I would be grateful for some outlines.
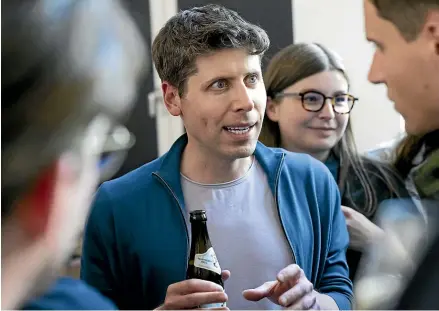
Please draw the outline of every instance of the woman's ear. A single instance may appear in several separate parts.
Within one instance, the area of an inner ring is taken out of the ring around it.
[[[278,122],[279,120],[279,103],[275,102],[271,97],[268,97],[267,100],[266,114],[269,119],[274,122]]]

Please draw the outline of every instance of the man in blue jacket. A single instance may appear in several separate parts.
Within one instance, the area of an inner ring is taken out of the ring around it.
[[[352,289],[345,257],[348,235],[341,209],[337,185],[324,165],[308,156],[268,148],[257,142],[266,106],[266,96],[261,70],[261,58],[270,45],[265,30],[243,20],[237,13],[217,5],[209,5],[180,12],[169,20],[154,40],[152,53],[155,65],[161,79],[165,105],[171,114],[183,120],[187,133],[175,142],[165,155],[113,181],[104,183],[99,190],[85,231],[81,277],[114,301],[121,309],[186,309],[209,303],[225,302],[232,309],[274,309],[280,306],[292,309],[347,309],[351,307]],[[185,280],[190,242],[188,223],[188,212],[199,209],[206,210],[210,237],[225,278],[230,277],[225,286],[225,294],[216,284],[200,280]]]

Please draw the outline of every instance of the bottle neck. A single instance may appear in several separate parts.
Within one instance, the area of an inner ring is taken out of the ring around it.
[[[206,223],[206,221],[192,221],[191,223],[192,241],[201,241],[207,246],[211,246],[209,235]],[[192,247],[194,246],[193,244]]]

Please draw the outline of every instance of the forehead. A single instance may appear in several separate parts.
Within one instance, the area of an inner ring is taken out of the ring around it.
[[[376,7],[368,0],[364,0],[364,15],[365,29],[368,39],[373,40],[383,37],[387,36],[392,30],[392,23],[388,21],[381,18],[378,14]]]
[[[312,89],[320,91],[326,94],[332,94],[333,92],[344,91],[346,92],[348,89],[348,83],[346,79],[342,73],[336,70],[326,71],[312,75],[299,81],[285,90],[286,92],[291,91],[297,92],[303,91],[308,89]]]
[[[196,61],[197,73],[193,76],[199,80],[207,80],[219,77],[232,78],[241,76],[251,72],[260,72],[261,68],[260,55],[249,55],[247,51],[243,49],[225,49],[212,53],[213,54],[199,56]]]

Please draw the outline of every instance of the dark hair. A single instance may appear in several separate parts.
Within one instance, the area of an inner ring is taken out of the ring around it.
[[[154,40],[152,47],[152,56],[158,74],[162,81],[166,81],[178,88],[180,96],[184,95],[185,83],[189,77],[196,72],[195,59],[201,55],[207,55],[218,50],[242,48],[247,50],[249,54],[262,56],[269,47],[269,39],[267,33],[259,27],[246,21],[234,11],[219,5],[209,5],[189,9],[180,12],[167,21]]]
[[[348,77],[341,59],[337,54],[319,44],[312,44],[300,43],[291,45],[283,49],[275,55],[268,65],[264,78],[268,97],[270,97],[301,80],[318,73],[335,70],[343,74],[349,84]],[[338,184],[341,192],[344,192],[344,196],[348,198],[352,198],[352,193],[358,189],[351,189],[348,180],[356,179],[364,190],[365,198],[364,206],[350,206],[368,216],[374,213],[378,203],[377,195],[372,182],[370,170],[365,167],[366,160],[368,168],[371,164],[375,170],[380,171],[387,184],[391,190],[397,193],[398,188],[388,176],[390,176],[380,164],[360,156],[357,150],[355,142],[350,119],[349,120],[346,130],[342,138],[334,147],[332,151],[340,163],[340,168]],[[281,135],[278,123],[270,120],[266,113],[260,138],[261,142],[271,147],[280,147],[281,141]],[[279,103],[281,99],[277,99],[274,95],[273,101]],[[350,199],[351,203],[356,201]]]
[[[140,36],[127,13],[123,10],[118,1],[101,1],[99,10],[89,8],[92,1],[68,1],[52,7],[45,1],[2,1],[2,147],[2,219],[10,213],[15,201],[25,190],[31,186],[42,170],[55,160],[61,153],[70,148],[74,149],[74,143],[87,127],[90,121],[100,113],[104,113],[111,117],[119,117],[122,113],[120,102],[129,102],[136,93],[136,83],[143,70],[145,48],[141,43]],[[107,31],[104,35],[102,29]]]
[[[412,41],[416,39],[425,23],[428,12],[432,9],[439,9],[439,0],[368,0],[376,7],[379,16],[393,23],[407,41]]]

